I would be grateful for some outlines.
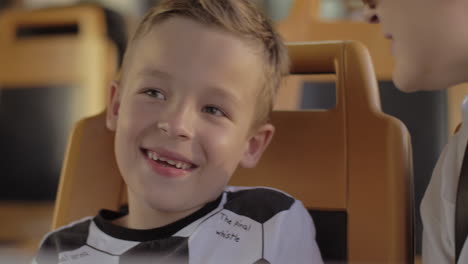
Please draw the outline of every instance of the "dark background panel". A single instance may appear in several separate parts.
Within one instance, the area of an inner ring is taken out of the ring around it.
[[[13,1],[9,0],[0,0],[0,9],[2,9],[8,7],[11,3]]]
[[[57,189],[59,175],[66,147],[66,143],[71,126],[70,116],[72,115],[70,105],[73,89],[69,87],[29,88],[18,88],[10,89],[3,87],[0,92],[0,168],[2,183],[0,187],[0,200],[54,200]]]
[[[347,259],[347,213],[343,211],[328,211],[308,210],[313,219],[316,229],[316,240],[321,252],[323,258],[326,264],[337,263],[344,263]]]

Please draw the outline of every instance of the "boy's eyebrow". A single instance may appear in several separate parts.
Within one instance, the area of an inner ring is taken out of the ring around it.
[[[145,68],[139,72],[139,75],[145,76],[158,77],[164,79],[172,79],[172,77],[169,73],[165,72],[152,68]]]
[[[212,86],[208,86],[208,90],[211,95],[217,96],[228,99],[229,100],[236,104],[240,103],[241,100],[240,99],[238,94],[231,91],[231,89],[228,89],[214,85],[210,85]]]

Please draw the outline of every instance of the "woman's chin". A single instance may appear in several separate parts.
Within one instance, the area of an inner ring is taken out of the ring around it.
[[[449,87],[444,83],[441,75],[439,75],[432,73],[426,69],[426,70],[421,67],[405,67],[405,69],[399,68],[397,67],[393,74],[393,81],[395,85],[399,90],[403,92],[410,93],[420,91],[431,91],[442,90]]]
[[[423,90],[423,87],[419,84],[413,81],[406,76],[402,76],[396,73],[394,73],[393,77],[393,81],[396,87],[401,91],[407,93],[415,92],[418,91]]]

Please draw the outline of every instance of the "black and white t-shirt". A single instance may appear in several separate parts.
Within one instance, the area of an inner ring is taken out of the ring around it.
[[[65,264],[97,263],[104,264],[147,263],[186,263],[195,264],[218,263],[249,263],[323,263],[315,238],[315,230],[312,219],[300,201],[296,200],[284,193],[270,188],[227,187],[220,197],[189,216],[163,227],[147,230],[126,229],[111,222],[127,213],[103,210],[94,218],[88,217],[49,233],[42,243],[38,254],[33,263],[40,264],[58,263]]]

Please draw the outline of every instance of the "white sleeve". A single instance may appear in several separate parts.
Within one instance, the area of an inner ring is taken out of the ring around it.
[[[39,247],[34,257],[31,262],[31,264],[51,264],[58,263],[58,259],[57,254],[54,254],[54,250],[50,248],[47,247],[51,245],[50,244],[50,235],[53,234],[53,231],[45,235],[41,242],[40,241]]]
[[[424,264],[455,263],[454,254],[454,241],[452,238],[455,230],[449,230],[452,226],[454,229],[454,223],[450,223],[454,218],[455,205],[443,198],[442,190],[444,186],[443,177],[452,177],[445,169],[447,165],[446,162],[452,162],[447,155],[450,148],[446,148],[439,159],[435,168],[428,187],[424,195],[421,205],[420,210],[423,226],[422,251],[422,259]]]
[[[264,258],[272,264],[292,263],[299,264],[322,264],[323,262],[318,246],[315,240],[316,233],[313,221],[310,215],[301,202],[296,200],[289,210],[282,211],[271,219],[264,223]]]

